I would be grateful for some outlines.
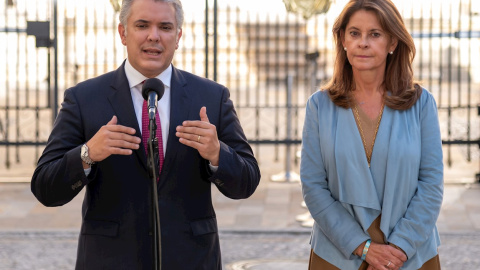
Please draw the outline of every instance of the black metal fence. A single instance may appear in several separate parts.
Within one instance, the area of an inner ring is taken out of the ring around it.
[[[174,60],[174,66],[215,80],[229,87],[231,94],[249,141],[256,146],[257,156],[261,145],[275,145],[275,156],[284,145],[298,150],[301,139],[305,101],[333,72],[333,42],[330,28],[346,0],[335,0],[328,13],[315,16],[306,21],[299,15],[285,13],[281,0],[257,1],[257,9],[242,6],[242,1],[184,1],[185,21],[181,43]],[[109,1],[25,0],[7,0],[0,3],[0,41],[0,75],[0,150],[0,162],[10,169],[12,161],[21,162],[20,148],[29,146],[36,150],[31,155],[38,156],[46,141],[65,89],[81,81],[116,69],[127,55],[117,33],[118,18]],[[447,164],[452,166],[458,155],[469,162],[478,159],[479,132],[480,56],[480,5],[474,0],[439,1],[435,0],[400,1],[394,1],[402,12],[406,24],[416,43],[417,55],[414,68],[416,76],[435,96],[439,107],[441,126]]]

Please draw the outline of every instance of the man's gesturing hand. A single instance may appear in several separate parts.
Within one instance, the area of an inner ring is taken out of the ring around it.
[[[96,162],[102,161],[111,155],[128,155],[132,154],[132,149],[138,149],[141,141],[139,137],[132,136],[136,132],[134,128],[126,127],[127,126],[117,125],[117,117],[113,116],[111,120],[106,125],[102,126],[98,132],[86,143],[89,149],[89,155],[92,160]]]
[[[179,137],[179,141],[183,144],[191,147],[197,149],[200,155],[205,159],[210,161],[213,166],[218,166],[219,161],[220,145],[219,141],[217,136],[216,127],[210,123],[206,111],[206,107],[202,107],[200,111],[200,121],[184,121],[182,125],[177,127],[176,137]]]

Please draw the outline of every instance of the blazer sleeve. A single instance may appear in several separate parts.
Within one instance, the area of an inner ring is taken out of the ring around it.
[[[230,198],[235,199],[240,199],[247,198],[253,194],[260,181],[260,171],[252,150],[248,142],[241,126],[232,102],[229,98],[229,90],[223,87],[220,108],[219,120],[217,128],[217,132],[220,143],[220,152],[218,169],[214,174],[210,176],[209,180],[215,184],[221,193]]]
[[[431,94],[424,90],[420,100],[423,104],[420,110],[421,140],[421,156],[417,190],[412,198],[404,215],[396,225],[389,237],[388,241],[396,245],[406,252],[409,259],[416,253],[417,247],[424,243],[431,236],[434,231],[435,224],[439,215],[443,197],[443,163],[442,144],[436,103]]]
[[[32,192],[39,201],[46,206],[58,206],[66,204],[74,198],[88,182],[95,177],[95,165],[93,166],[88,178],[86,177],[80,156],[80,152],[81,146],[85,141],[82,130],[80,113],[78,105],[72,89],[68,89],[65,94],[61,109],[56,119],[46,147],[39,160],[31,181],[31,188]]]
[[[338,248],[346,258],[351,259],[356,257],[353,253],[356,248],[363,242],[370,238],[351,214],[344,208],[340,202],[333,197],[328,184],[327,173],[323,158],[320,140],[321,140],[319,131],[321,124],[318,116],[321,112],[319,110],[322,105],[316,98],[320,96],[318,91],[317,94],[311,97],[307,103],[305,121],[303,132],[302,145],[301,165],[300,169],[302,189],[305,202],[312,216],[324,235]],[[321,128],[332,128],[328,126]]]

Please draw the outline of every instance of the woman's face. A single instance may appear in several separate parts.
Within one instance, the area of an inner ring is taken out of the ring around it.
[[[384,73],[385,69],[387,56],[390,51],[394,51],[397,44],[397,40],[393,38],[387,33],[382,28],[375,13],[371,11],[363,10],[359,10],[352,15],[347,25],[344,33],[342,33],[342,43],[344,48],[346,48],[346,52],[349,63],[351,64],[354,71],[371,71]]]

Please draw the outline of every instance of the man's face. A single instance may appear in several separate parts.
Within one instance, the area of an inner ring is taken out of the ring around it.
[[[128,58],[133,67],[145,76],[149,78],[155,77],[164,71],[171,63],[175,51],[178,47],[178,43],[183,31],[177,31],[177,24],[175,16],[175,10],[172,4],[161,2],[155,2],[152,0],[135,0],[132,4],[129,17],[128,17],[126,26],[119,24],[118,30],[122,40],[122,44],[127,47]]]

